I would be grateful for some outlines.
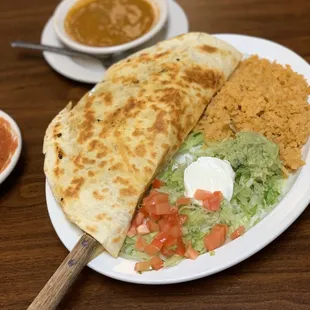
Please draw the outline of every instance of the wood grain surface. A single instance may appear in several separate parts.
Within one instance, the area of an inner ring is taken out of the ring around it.
[[[21,158],[15,170],[0,188],[0,309],[11,310],[26,309],[66,256],[67,251],[58,238],[50,222],[45,202],[42,145],[42,140],[46,127],[58,111],[70,100],[76,101],[89,89],[90,85],[74,82],[59,75],[50,68],[39,53],[21,52],[10,48],[9,42],[18,39],[39,42],[42,29],[57,4],[57,0],[0,0],[0,108],[12,115],[18,123],[22,131],[24,144]],[[165,286],[146,286],[123,283],[103,276],[87,268],[83,272],[61,304],[58,309],[137,309],[141,310],[160,309],[282,309],[310,309],[310,208],[308,208],[293,225],[278,238],[259,253],[234,267],[213,276],[188,283]],[[310,0],[178,0],[189,16],[191,30],[215,33],[239,33],[267,38],[289,47],[310,62]]]

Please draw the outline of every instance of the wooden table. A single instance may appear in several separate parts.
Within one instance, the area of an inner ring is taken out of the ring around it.
[[[16,39],[39,41],[42,29],[58,1],[54,0],[14,0],[8,1],[0,0],[0,108],[12,115],[18,123],[22,131],[24,144],[21,158],[15,170],[0,188],[0,309],[11,310],[25,309],[40,290],[68,253],[58,238],[49,220],[45,201],[42,147],[42,140],[46,127],[57,112],[70,100],[77,101],[91,86],[74,82],[59,75],[50,68],[39,53],[21,53],[10,48],[9,42]],[[137,309],[141,310],[160,309],[310,309],[310,207],[292,226],[264,250],[234,267],[213,276],[188,283],[165,286],[146,286],[123,283],[103,276],[87,268],[82,273],[78,280],[59,308],[64,309]],[[267,38],[287,46],[310,62],[310,0],[304,0],[183,0],[178,0],[188,14],[192,31],[204,31],[212,33],[240,33]]]

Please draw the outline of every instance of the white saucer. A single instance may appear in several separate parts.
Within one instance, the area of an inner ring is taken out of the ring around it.
[[[70,79],[87,83],[95,84],[102,79],[107,68],[114,63],[141,49],[151,46],[160,41],[188,32],[189,28],[188,24],[188,20],[182,8],[173,0],[169,0],[169,14],[167,24],[154,38],[135,49],[115,56],[104,66],[100,61],[84,59],[60,55],[48,52],[43,53],[45,59],[52,68],[60,74]],[[63,47],[63,45],[56,36],[53,27],[52,16],[45,26],[42,33],[41,39],[41,43],[58,47]]]

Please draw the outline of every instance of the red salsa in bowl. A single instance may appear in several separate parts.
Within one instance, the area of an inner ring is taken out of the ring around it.
[[[14,132],[10,124],[7,120],[0,116],[0,174],[5,170],[10,163],[13,156],[18,146],[18,138],[16,134]]]

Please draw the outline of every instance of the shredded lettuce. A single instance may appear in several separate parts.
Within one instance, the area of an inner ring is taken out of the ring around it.
[[[185,242],[191,241],[193,248],[197,250],[201,254],[206,252],[204,247],[203,238],[219,220],[219,216],[218,212],[209,212],[204,209],[198,205],[193,204],[189,206],[184,206],[180,208],[179,213],[184,214],[188,216],[187,220],[183,226],[183,238]]]
[[[184,196],[184,171],[189,164],[202,156],[211,156],[229,161],[236,174],[234,185],[234,192],[231,201],[223,200],[220,210],[215,212],[208,211],[193,201],[190,205],[180,207],[179,213],[188,215],[188,219],[183,226],[183,239],[185,243],[191,241],[193,247],[201,254],[206,252],[203,241],[205,236],[216,223],[227,224],[229,228],[229,234],[242,225],[247,230],[260,221],[277,203],[282,192],[284,181],[282,170],[282,164],[279,158],[279,147],[260,134],[252,132],[246,132],[238,133],[234,139],[229,139],[215,143],[205,143],[203,133],[197,132],[189,135],[178,152],[166,166],[158,177],[166,184],[158,190],[169,194],[169,199],[172,204],[180,197]],[[136,239],[127,237],[120,256],[136,260],[148,260],[149,256],[136,250],[134,246]],[[165,260],[165,266],[173,266],[182,260],[181,256],[175,255]],[[144,236],[147,242],[153,239],[155,232]]]
[[[179,150],[178,149],[178,154],[182,154],[190,152],[190,150],[197,146],[204,144],[204,137],[202,133],[198,131],[199,132],[192,132],[187,138],[181,146]]]
[[[235,139],[226,140],[219,143],[212,143],[198,151],[203,152],[204,156],[212,156],[228,160],[236,173],[233,198],[230,202],[223,201],[220,212],[220,222],[227,224],[232,231],[242,225],[249,229],[262,219],[273,207],[278,201],[281,194],[284,183],[284,179],[282,171],[282,164],[279,157],[279,149],[277,145],[258,133],[251,132],[237,133]]]
[[[131,260],[144,261],[149,260],[151,257],[145,253],[139,251],[135,248],[135,244],[138,236],[130,237],[127,236],[121,250],[119,255],[124,258]],[[148,243],[150,243],[157,233],[153,232],[145,235],[142,238]]]

